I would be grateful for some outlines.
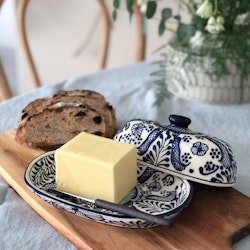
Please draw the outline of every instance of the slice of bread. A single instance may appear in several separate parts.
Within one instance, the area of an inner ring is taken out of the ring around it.
[[[20,144],[32,147],[37,147],[45,149],[55,149],[62,145],[74,137],[82,131],[106,137],[113,138],[116,131],[116,123],[115,112],[112,107],[101,94],[87,90],[74,90],[72,91],[59,91],[49,98],[45,98],[37,99],[30,103],[24,108],[16,130],[15,138]]]
[[[90,96],[86,96],[74,95],[75,96],[69,95],[59,95],[55,97],[54,98],[54,102],[57,103],[69,103],[67,104],[73,103],[71,104],[77,103],[81,103],[86,106],[88,106],[99,112],[104,118],[105,122],[107,126],[106,136],[110,138],[114,136],[116,124],[115,115],[115,113],[112,106],[104,100],[94,97]]]

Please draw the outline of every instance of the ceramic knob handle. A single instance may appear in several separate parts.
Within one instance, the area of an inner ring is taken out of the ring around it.
[[[170,123],[178,127],[184,128],[188,128],[189,124],[190,126],[191,121],[192,120],[187,117],[176,115],[170,115],[169,118]]]

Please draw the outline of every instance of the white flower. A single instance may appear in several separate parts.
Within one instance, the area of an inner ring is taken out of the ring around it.
[[[224,18],[222,16],[218,16],[216,20],[218,24],[219,23],[223,25],[225,22]]]
[[[140,8],[140,12],[143,14],[145,14],[147,9],[147,7],[149,0],[137,0],[137,4]]]
[[[216,18],[213,16],[209,18],[207,24],[205,28],[209,33],[214,34],[218,34],[223,31],[225,30],[224,25],[223,27],[224,19],[222,16],[219,16]]]
[[[211,17],[213,13],[213,6],[211,2],[209,1],[211,0],[205,0],[201,6],[197,9],[196,14],[202,18],[207,19]]]
[[[207,25],[215,25],[216,24],[216,20],[214,16],[211,16],[208,20]]]

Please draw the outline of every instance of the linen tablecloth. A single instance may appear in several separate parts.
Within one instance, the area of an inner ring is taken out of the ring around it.
[[[217,105],[187,101],[174,97],[168,99],[159,107],[153,105],[155,99],[153,77],[149,74],[154,71],[156,66],[149,62],[144,62],[139,64],[103,71],[93,74],[71,78],[63,82],[51,85],[46,85],[42,87],[11,99],[0,104],[0,132],[15,128],[23,108],[27,104],[31,101],[37,98],[49,96],[58,90],[62,89],[66,90],[75,89],[88,89],[97,91],[103,94],[114,107],[117,115],[118,124],[122,125],[127,121],[134,118],[139,118],[151,120],[156,120],[163,124],[169,124],[168,117],[171,113],[190,117],[192,122],[189,128],[197,132],[201,132],[222,139],[231,145],[235,156],[238,168],[235,188],[246,195],[250,197],[250,130],[249,126],[250,122],[250,104],[234,105]],[[76,249],[73,245],[29,207],[11,187],[0,176],[0,232],[1,238],[0,249]],[[234,249],[250,249],[250,236],[235,245]]]

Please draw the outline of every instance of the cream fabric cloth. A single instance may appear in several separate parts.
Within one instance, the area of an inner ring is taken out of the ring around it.
[[[145,62],[134,65],[99,72],[94,74],[72,78],[63,82],[52,85],[47,85],[19,96],[13,98],[0,104],[0,132],[15,128],[21,112],[22,108],[31,101],[37,98],[48,96],[61,89],[69,90],[78,88],[95,90],[103,94],[111,104],[115,107],[117,116],[118,123],[121,125],[130,119],[137,118],[156,120],[163,124],[169,123],[168,118],[169,114],[177,114],[187,116],[192,119],[192,124],[188,127],[194,131],[203,133],[220,138],[227,142],[232,146],[236,159],[238,167],[236,189],[250,197],[250,154],[249,150],[250,142],[250,104],[236,105],[216,105],[186,101],[174,97],[165,101],[161,107],[153,106],[154,98],[153,78],[149,74],[156,69],[151,63]],[[0,249],[6,250],[7,249],[76,249],[73,245],[30,208],[0,176],[0,232],[1,238]],[[250,249],[250,237],[247,237],[236,245],[234,249]]]

